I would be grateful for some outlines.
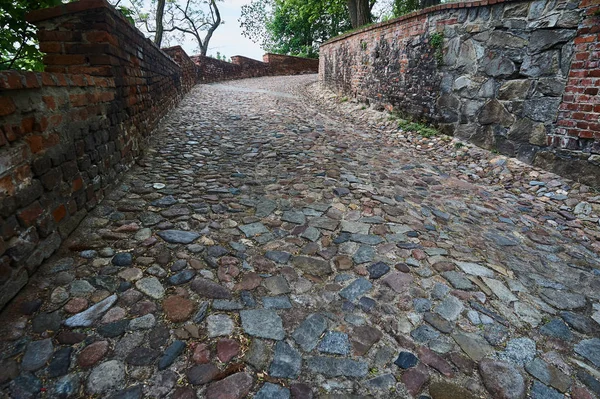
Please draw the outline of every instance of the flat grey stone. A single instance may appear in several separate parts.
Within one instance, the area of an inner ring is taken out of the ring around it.
[[[545,288],[540,291],[541,296],[543,300],[552,306],[558,309],[563,310],[568,310],[577,309],[585,307],[586,303],[585,297],[580,294],[559,290],[549,288]]]
[[[350,301],[352,301],[368,292],[372,288],[372,284],[367,280],[363,278],[358,278],[349,285],[340,291],[340,296]]]
[[[373,247],[366,245],[362,244],[354,254],[352,258],[353,260],[356,264],[360,264],[370,262],[374,259],[375,255],[375,251]]]
[[[275,210],[277,209],[277,203],[274,201],[268,199],[264,199],[262,200],[256,204],[256,209],[255,216],[259,218],[263,218],[269,215]]]
[[[453,296],[449,296],[442,301],[439,305],[435,307],[435,312],[448,321],[452,321],[457,320],[464,308],[463,303],[457,298]]]
[[[262,234],[269,233],[269,231],[263,224],[259,222],[254,222],[256,223],[246,224],[248,225],[239,226],[239,229],[249,238]]]
[[[456,333],[451,335],[452,337],[465,353],[472,359],[476,361],[479,361],[488,355],[494,352],[494,349],[488,344],[484,338],[476,334],[470,333]]]
[[[77,314],[67,319],[64,324],[68,327],[72,328],[77,327],[87,327],[91,326],[93,322],[104,314],[117,300],[117,295],[113,294],[84,311]]]
[[[252,310],[246,310],[240,311],[240,315],[243,329],[246,333],[252,336],[276,340],[280,340],[285,337],[285,333],[281,319],[274,310],[266,309],[256,309]]]
[[[272,351],[271,347],[263,340],[256,338],[253,339],[249,349],[244,359],[247,363],[251,365],[259,371],[263,370],[267,367]]]
[[[160,282],[156,277],[147,277],[137,281],[136,284],[137,289],[143,293],[154,299],[162,299],[165,293],[165,289]]]
[[[267,251],[264,256],[268,259],[272,260],[277,263],[281,264],[285,264],[286,263],[290,260],[291,256],[291,254],[287,252],[281,251]]]
[[[72,296],[84,296],[96,290],[87,280],[75,280],[71,282],[69,291]]]
[[[390,271],[390,268],[386,263],[382,262],[377,262],[367,267],[367,269],[369,273],[369,277],[372,279],[378,279]]]
[[[289,399],[291,394],[289,389],[282,386],[267,382],[266,381],[254,397],[254,399]]]
[[[224,314],[211,314],[206,318],[208,333],[209,337],[226,336],[230,335],[233,332],[234,324],[233,320],[228,316]]]
[[[267,278],[263,280],[263,284],[272,295],[276,295],[287,294],[291,291],[288,283],[286,279],[282,275],[278,275]]]
[[[370,225],[366,223],[347,221],[341,221],[341,232],[356,233],[367,234],[369,233]]]
[[[323,260],[321,259],[304,256],[296,256],[292,258],[292,262],[293,266],[300,269],[305,273],[321,277],[333,273],[333,271],[328,261]]]
[[[305,238],[312,242],[314,242],[318,240],[321,234],[319,230],[317,228],[313,227],[308,227],[301,235],[302,238]]]
[[[475,263],[468,262],[454,261],[455,264],[465,273],[477,276],[483,277],[487,277],[491,278],[494,277],[494,272],[491,270],[485,267]]]
[[[393,374],[385,374],[378,376],[365,381],[365,385],[370,389],[375,390],[388,391],[395,387],[397,381]]]
[[[308,223],[310,227],[313,227],[330,231],[335,231],[339,225],[339,221],[332,219],[328,217],[319,217],[311,219]]]
[[[319,352],[342,355],[347,356],[350,352],[350,343],[347,334],[342,332],[336,331],[329,331],[323,338],[318,348]]]
[[[282,216],[280,220],[301,225],[305,224],[306,220],[305,214],[300,211],[285,211]]]
[[[563,373],[555,367],[545,362],[537,356],[532,362],[528,363],[525,367],[526,371],[546,385],[549,385],[557,389],[562,392],[566,392],[571,386],[571,380],[569,376]]]
[[[279,341],[276,345],[269,373],[272,377],[296,379],[300,374],[302,358],[299,352],[293,348],[287,343],[283,341]]]
[[[530,398],[533,399],[563,399],[566,397],[557,391],[543,384],[538,381],[534,381],[531,389]]]
[[[217,310],[222,310],[226,311],[239,310],[244,308],[244,304],[239,301],[235,300],[215,299],[212,304],[212,309]]]
[[[375,235],[364,234],[358,233],[354,233],[356,234],[351,234],[350,239],[350,241],[358,242],[359,243],[369,245],[377,245],[385,241],[382,237]]]
[[[521,338],[516,338],[508,341],[504,351],[498,353],[498,358],[516,365],[523,366],[533,360],[536,354],[536,343],[530,338],[523,337]]]
[[[110,360],[95,367],[90,374],[87,381],[87,391],[91,394],[102,394],[110,390],[119,388],[123,386],[125,378],[125,368],[123,363],[117,360]]]
[[[574,348],[576,353],[577,353],[591,362],[597,367],[600,367],[600,338],[593,338],[591,339],[586,339],[579,342]]]
[[[311,314],[299,325],[293,333],[292,336],[295,341],[303,350],[308,352],[313,350],[316,346],[320,337],[327,327],[327,320],[319,314]]]
[[[200,234],[196,232],[177,230],[164,230],[157,233],[162,239],[169,243],[180,244],[189,244],[191,243],[200,237]]]
[[[360,378],[366,376],[368,372],[368,365],[365,361],[360,361],[343,358],[339,358],[320,356],[310,357],[307,360],[307,366],[310,371],[315,373],[322,374],[329,377],[339,377],[341,376],[355,378]]]
[[[28,344],[21,363],[21,369],[25,371],[34,371],[40,369],[45,365],[52,355],[54,350],[52,340],[48,338],[43,340],[33,341]]]
[[[146,314],[146,315],[133,319],[129,323],[129,329],[133,331],[140,330],[145,330],[153,328],[156,324],[156,320],[154,314]]]
[[[490,289],[502,302],[509,303],[513,302],[518,301],[518,298],[500,281],[492,278],[482,277],[482,279],[484,282]]]
[[[471,281],[466,278],[463,273],[452,271],[442,272],[442,275],[454,288],[462,290],[472,290],[475,288]]]
[[[293,307],[287,296],[278,296],[274,297],[262,297],[264,308],[269,309],[289,309]]]
[[[423,324],[414,329],[410,334],[415,341],[419,343],[426,343],[430,341],[439,337],[440,333],[433,328],[427,325]]]
[[[547,323],[540,328],[540,333],[549,336],[561,339],[565,341],[571,341],[574,337],[571,331],[562,319],[556,318]]]

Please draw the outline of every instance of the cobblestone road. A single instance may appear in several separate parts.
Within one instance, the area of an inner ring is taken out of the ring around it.
[[[0,386],[7,397],[215,398],[428,398],[592,398],[600,393],[600,276],[598,220],[600,197],[585,188],[511,160],[444,138],[425,139],[399,130],[387,114],[336,99],[315,87],[315,76],[252,79],[197,87],[165,121],[144,158],[88,217],[56,256],[44,264],[27,289],[2,313]]]

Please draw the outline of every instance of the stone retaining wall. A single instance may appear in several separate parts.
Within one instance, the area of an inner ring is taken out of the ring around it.
[[[328,87],[366,102],[396,110],[409,117],[434,123],[443,131],[482,146],[546,168],[591,185],[600,186],[600,55],[600,0],[556,0],[510,1],[485,0],[467,3],[451,3],[437,6],[335,38],[320,47],[320,80]]]

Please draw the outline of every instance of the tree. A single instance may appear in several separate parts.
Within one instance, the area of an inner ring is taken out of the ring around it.
[[[350,18],[353,28],[357,28],[363,26],[372,22],[371,13],[371,9],[374,3],[368,0],[347,0],[347,5]]]
[[[318,58],[318,48],[321,43],[352,28],[345,0],[324,1],[320,0],[253,0],[250,4],[243,6],[241,11],[242,15],[239,21],[243,31],[243,35],[258,43],[267,51],[277,53]]]
[[[157,4],[156,15],[156,34],[154,39],[154,43],[160,47],[162,42],[164,26],[163,28],[163,19],[166,0],[158,0]]]
[[[209,43],[215,31],[223,22],[217,4],[217,0],[151,0],[149,5],[147,0],[129,0],[129,6],[135,16],[135,22],[137,26],[154,36],[154,42],[160,46],[165,38],[169,39],[178,38],[183,35],[191,35],[197,42],[200,53],[205,56],[207,52]],[[205,9],[208,4],[208,10]]]
[[[0,9],[0,25],[2,28],[0,31],[0,69],[44,70],[42,60],[43,54],[38,50],[37,31],[36,27],[25,20],[25,15],[29,12],[38,9],[52,7],[61,4],[61,0],[13,0],[9,1],[5,1]]]

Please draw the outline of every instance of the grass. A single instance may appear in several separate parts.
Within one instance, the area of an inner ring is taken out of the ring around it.
[[[436,129],[428,125],[419,122],[415,122],[408,120],[402,119],[398,121],[398,127],[406,131],[412,131],[417,133],[423,137],[428,138],[438,135],[440,133]]]
[[[340,100],[341,103],[344,103],[348,101],[349,100],[348,97],[342,97]]]

